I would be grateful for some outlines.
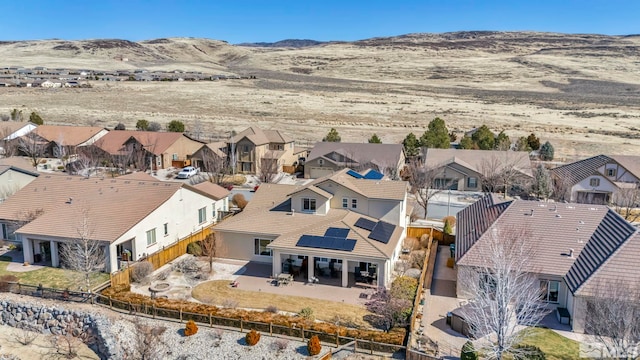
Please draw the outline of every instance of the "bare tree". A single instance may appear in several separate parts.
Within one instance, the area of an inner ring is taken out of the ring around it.
[[[557,201],[570,202],[571,200],[571,190],[573,186],[571,179],[568,177],[563,177],[553,176],[553,188],[552,195],[553,199]]]
[[[0,156],[9,157],[13,156],[16,152],[16,143],[14,139],[10,138],[13,133],[12,129],[7,126],[3,126],[5,127],[0,127]]]
[[[523,173],[524,169],[520,167],[521,160],[520,156],[517,152],[509,151],[504,151],[499,155],[495,155],[483,160],[480,166],[481,177],[480,178],[483,190],[487,192],[494,193],[503,190],[506,197],[513,188],[518,185],[524,189],[529,187],[531,179]]]
[[[261,182],[265,183],[269,183],[275,180],[277,175],[279,171],[279,167],[278,158],[276,157],[276,153],[270,150],[264,155],[260,161],[259,168],[259,177]]]
[[[625,188],[620,189],[613,194],[612,203],[614,210],[630,222],[634,222],[640,218],[640,211],[637,209],[640,204],[640,190],[634,183],[633,187]]]
[[[167,346],[163,339],[163,335],[166,331],[166,327],[162,326],[155,326],[145,323],[138,319],[136,319],[132,321],[136,330],[130,334],[118,334],[118,336],[127,336],[129,341],[131,339],[132,346],[123,347],[123,359],[150,360],[161,359],[166,356]]]
[[[93,231],[93,226],[90,222],[90,212],[88,208],[82,206],[76,219],[76,227],[77,237],[60,244],[59,252],[61,263],[66,268],[82,273],[85,287],[87,291],[91,292],[91,275],[104,269],[105,267],[105,253],[104,246],[106,245],[99,241],[92,239]]]
[[[213,261],[216,256],[217,244],[217,239],[215,233],[211,233],[205,237],[201,244],[204,255],[208,258],[209,266],[209,272],[212,273],[213,271]]]
[[[536,252],[532,246],[533,240],[527,229],[511,227],[500,230],[493,229],[483,243],[483,252],[478,260],[477,266],[460,266],[458,270],[458,280],[462,290],[470,299],[469,304],[463,310],[464,316],[469,325],[471,335],[476,338],[485,337],[479,344],[481,351],[490,359],[503,359],[504,354],[511,353],[517,357],[526,356],[516,345],[520,343],[529,335],[529,331],[522,331],[522,326],[536,326],[547,313],[542,299],[540,283],[530,261]]]
[[[223,182],[224,177],[227,167],[226,158],[217,154],[212,150],[206,147],[201,151],[202,155],[202,162],[203,172],[207,175],[207,180],[213,183],[220,184]]]
[[[447,189],[452,185],[452,180],[441,177],[443,165],[430,166],[417,159],[412,159],[405,168],[402,176],[404,180],[408,181],[410,186],[410,191],[415,197],[417,203],[424,211],[424,219],[426,219],[428,210],[429,201],[437,194]]]
[[[24,136],[23,136],[18,139],[18,151],[25,156],[29,157],[34,167],[38,164],[39,160],[42,156],[44,149],[44,144],[35,136],[29,134]]]

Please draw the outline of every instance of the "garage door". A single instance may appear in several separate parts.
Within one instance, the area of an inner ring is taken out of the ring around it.
[[[315,179],[328,175],[333,173],[333,170],[331,168],[323,167],[312,167],[310,170],[309,174],[310,178]]]

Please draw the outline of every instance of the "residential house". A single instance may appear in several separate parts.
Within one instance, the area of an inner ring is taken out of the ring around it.
[[[192,154],[202,147],[203,143],[187,136],[182,133],[172,132],[159,132],[124,130],[111,131],[97,142],[89,149],[90,155],[103,159],[110,159],[125,166],[132,164],[139,169],[147,169],[151,163],[153,169],[165,169],[173,167],[184,167]]]
[[[316,180],[304,186],[273,184],[262,184],[242,212],[215,227],[219,237],[217,256],[272,264],[272,275],[286,272],[301,276],[304,281],[319,276],[321,282],[330,282],[343,287],[352,286],[361,279],[362,273],[375,286],[389,286],[394,265],[400,254],[407,221],[407,184],[401,181],[373,180],[351,176],[347,168]]]
[[[347,143],[335,142],[317,142],[311,150],[305,162],[304,176],[307,178],[317,179],[345,168],[350,168],[358,170],[362,170],[370,168],[386,174],[393,178],[399,176],[400,172],[405,165],[405,156],[402,144]]]
[[[42,157],[53,157],[57,158],[77,154],[79,149],[91,145],[110,131],[102,127],[84,126],[50,125],[41,125],[21,138],[22,145],[20,151],[23,155],[30,156],[29,152],[36,152]]]
[[[59,80],[55,79],[50,79],[46,80],[41,83],[41,87],[46,88],[59,88],[63,86],[63,82]]]
[[[12,156],[17,146],[17,138],[25,135],[34,130],[37,126],[30,122],[7,121],[5,122],[0,122],[0,156]]]
[[[63,175],[47,174],[38,177],[0,205],[0,221],[3,239],[22,243],[25,261],[32,263],[50,263],[55,267],[60,266],[59,247],[70,241],[81,237],[103,242],[105,251],[105,271],[112,272],[119,269],[123,253],[126,258],[137,260],[161,250],[165,247],[216,222],[218,212],[227,210],[225,198],[220,198],[220,190],[209,185],[195,187],[184,183],[151,181],[140,181],[125,179],[72,177]]]
[[[229,144],[230,148],[231,160],[232,166],[235,166],[237,172],[253,174],[260,174],[264,171],[274,172],[276,171],[281,172],[283,165],[292,165],[297,164],[298,159],[294,157],[294,140],[277,130],[263,130],[254,126],[248,128],[232,137]]]
[[[194,152],[191,157],[191,164],[196,167],[205,172],[210,172],[219,171],[225,167],[228,163],[227,155],[228,145],[226,142],[213,142],[201,146],[201,148]]]
[[[593,204],[608,204],[614,200],[613,195],[623,189],[637,189],[640,182],[640,156],[608,155],[599,155],[557,167],[550,171],[556,183],[556,188],[567,192],[567,197],[570,202]]]
[[[447,149],[423,148],[421,157],[426,169],[439,169],[433,185],[434,188],[447,188],[451,190],[470,191],[483,191],[482,178],[499,178],[501,173],[509,171],[512,185],[533,179],[532,166],[527,152],[509,151]],[[505,187],[500,182],[499,187]],[[500,179],[494,179],[497,183]]]
[[[640,236],[638,229],[627,222],[617,213],[602,205],[552,203],[518,200],[507,201],[490,193],[458,213],[458,220],[456,228],[455,258],[459,277],[463,267],[483,266],[483,258],[491,256],[488,252],[487,243],[493,234],[500,234],[511,229],[522,229],[526,235],[512,241],[528,241],[531,247],[530,271],[537,274],[543,298],[550,309],[557,310],[558,320],[571,324],[574,332],[584,332],[589,298],[599,295],[598,287],[616,281],[635,285],[640,277],[640,268],[636,265],[640,259]],[[458,278],[457,297],[465,298],[469,295]]]
[[[35,172],[12,165],[2,165],[0,162],[0,203],[4,202],[8,198],[28,184],[40,175]]]

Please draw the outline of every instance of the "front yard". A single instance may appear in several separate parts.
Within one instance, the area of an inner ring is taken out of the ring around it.
[[[12,275],[16,276],[21,284],[33,285],[36,286],[40,284],[45,288],[49,288],[77,290],[81,287],[84,282],[82,274],[69,270],[59,268],[45,267],[35,270],[22,272],[8,271],[7,266],[11,263],[8,261],[0,261],[0,276],[7,275]],[[103,273],[97,273],[92,275],[92,287],[103,283],[109,279],[109,274]]]

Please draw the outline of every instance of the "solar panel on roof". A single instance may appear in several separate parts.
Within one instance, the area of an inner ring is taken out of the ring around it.
[[[335,237],[344,239],[348,236],[349,230],[350,229],[343,228],[339,228],[331,227],[326,230],[325,234],[325,237]]]
[[[395,229],[395,225],[381,221],[379,221],[373,229],[368,237],[368,238],[384,243],[388,243]]]
[[[374,170],[370,170],[365,174],[364,179],[373,180],[379,180],[383,178],[384,176],[383,174],[379,172]]]
[[[320,236],[306,235],[302,235],[296,244],[296,246],[323,249],[345,251],[353,251],[356,244],[356,240],[334,237]]]
[[[354,226],[370,231],[372,231],[376,225],[376,222],[370,220],[365,218],[359,218],[354,225]]]
[[[353,170],[349,170],[348,169],[347,174],[357,179],[359,179],[363,178],[363,176],[357,172]]]

